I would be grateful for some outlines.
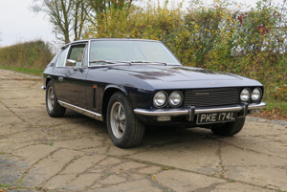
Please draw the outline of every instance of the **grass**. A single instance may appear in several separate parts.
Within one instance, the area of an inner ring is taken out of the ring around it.
[[[283,117],[287,117],[287,102],[274,100],[275,99],[271,99],[263,101],[267,103],[267,107],[263,109],[263,111],[267,111],[271,112],[275,111],[278,114]]]
[[[53,143],[42,143],[42,144],[50,146],[53,146]]]
[[[0,187],[4,188],[8,188],[12,186],[0,184]]]
[[[28,68],[13,67],[0,66],[0,69],[4,69],[11,70],[24,73],[36,75],[42,75],[43,70],[27,69]]]

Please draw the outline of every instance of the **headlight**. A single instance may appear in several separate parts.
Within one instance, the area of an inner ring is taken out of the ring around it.
[[[165,105],[167,98],[167,94],[165,92],[161,91],[160,91],[156,93],[153,99],[153,102],[156,107],[163,107]]]
[[[250,98],[250,93],[249,89],[244,88],[241,92],[240,97],[241,101],[245,102],[249,100]]]
[[[261,89],[260,88],[256,88],[252,91],[251,96],[252,101],[258,101],[261,97]]]
[[[182,93],[178,91],[175,91],[171,93],[168,100],[170,105],[173,107],[177,107],[178,106],[182,103],[183,99]]]

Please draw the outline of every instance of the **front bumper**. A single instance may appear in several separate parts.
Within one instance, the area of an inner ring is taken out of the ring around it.
[[[218,107],[206,108],[208,107],[202,108],[198,108],[192,107],[188,108],[168,109],[143,109],[137,108],[133,111],[137,114],[145,116],[187,116],[188,121],[193,121],[195,116],[196,115],[202,113],[206,113],[227,112],[241,112],[241,116],[245,116],[252,110],[257,110],[263,108],[267,106],[267,104],[263,102],[262,102],[258,104],[242,104],[227,106]]]

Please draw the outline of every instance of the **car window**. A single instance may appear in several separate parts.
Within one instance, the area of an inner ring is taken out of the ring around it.
[[[61,53],[58,60],[57,67],[64,67],[65,66],[65,62],[66,56],[68,49],[68,47],[66,47]]]
[[[88,47],[87,45],[84,51],[82,62],[82,67],[87,67],[88,65]]]
[[[77,45],[71,46],[71,48],[67,59],[70,59],[76,61],[75,67],[82,67],[82,61],[83,55],[85,48],[86,44],[79,44],[81,45]]]
[[[113,61],[125,61],[134,62],[138,61],[151,62],[162,62],[170,64],[180,64],[176,58],[162,43],[154,41],[144,41],[122,40],[107,40],[109,41],[101,40],[91,41],[90,48],[90,66],[101,64],[103,63],[95,62],[94,61],[104,60]]]

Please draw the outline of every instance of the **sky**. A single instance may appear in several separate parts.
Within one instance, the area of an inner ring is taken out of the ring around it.
[[[34,40],[41,39],[47,42],[51,42],[52,43],[56,41],[55,35],[53,33],[53,25],[49,23],[49,18],[43,13],[36,13],[30,10],[33,4],[33,0],[0,0],[0,47],[12,45],[20,42],[24,42]],[[239,2],[255,7],[257,0],[236,0]],[[188,2],[191,0],[185,0],[184,7],[188,6]],[[283,0],[274,0],[274,2],[279,3],[283,2]],[[182,0],[169,0],[169,2],[175,1],[177,2]],[[206,0],[203,2],[212,2],[212,0]],[[161,0],[159,1],[163,2],[166,0]]]

